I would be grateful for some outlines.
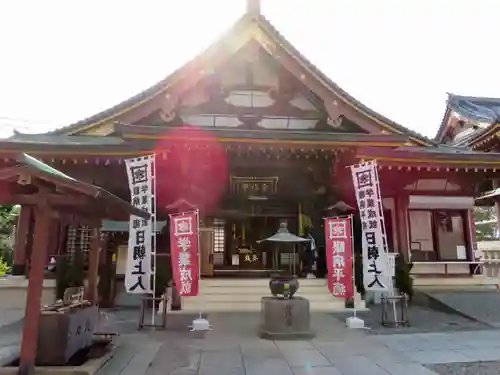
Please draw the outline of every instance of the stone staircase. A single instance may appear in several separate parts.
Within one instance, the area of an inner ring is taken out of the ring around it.
[[[469,290],[489,290],[497,288],[497,282],[495,279],[487,277],[483,275],[474,275],[476,276],[454,277],[423,277],[413,276],[413,284],[415,289],[424,290],[456,290],[460,291]]]
[[[198,296],[194,297],[184,297],[182,303],[182,311],[189,312],[230,312],[234,311],[249,312],[261,310],[261,298],[264,296],[271,296],[268,284],[270,279],[202,279],[200,282],[200,292]],[[331,295],[328,290],[325,279],[299,279],[300,286],[296,296],[301,296],[308,299],[310,302],[311,311],[322,311],[329,312],[345,310],[344,301],[336,298]],[[364,303],[357,295],[356,304],[359,309],[365,309]]]

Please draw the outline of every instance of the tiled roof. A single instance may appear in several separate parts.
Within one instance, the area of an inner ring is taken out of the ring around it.
[[[393,121],[368,107],[356,99],[344,90],[330,78],[323,73],[316,65],[311,62],[286,39],[272,24],[265,16],[259,14],[258,19],[260,24],[271,36],[275,36],[285,49],[298,58],[303,63],[317,76],[329,86],[331,90],[338,94],[371,116],[380,120],[380,121],[389,125],[397,131],[421,140],[427,143],[434,144],[434,141]]]
[[[458,114],[470,120],[484,123],[492,123],[497,122],[500,117],[500,98],[471,97],[454,95],[450,94],[449,101],[449,106]]]
[[[448,94],[448,97],[446,111],[440,126],[436,135],[435,140],[442,136],[448,122],[451,114],[455,113],[474,123],[488,124],[492,125],[498,122],[500,118],[500,98],[479,97],[455,95],[456,94]],[[473,134],[468,135],[467,139],[472,139],[478,136],[488,128],[481,127]],[[456,143],[461,144],[465,144],[465,138]]]

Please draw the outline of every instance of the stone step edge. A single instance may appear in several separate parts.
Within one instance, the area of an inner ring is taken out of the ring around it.
[[[241,308],[219,307],[206,307],[201,309],[202,313],[215,313],[219,312],[223,313],[225,312],[229,313],[240,312],[260,312],[262,308]],[[310,310],[311,313],[320,312],[347,312],[352,311],[352,309],[339,306],[326,306],[324,307],[311,307]],[[200,309],[194,307],[190,308],[189,307],[180,311],[176,311],[175,313],[180,315],[185,314],[192,314],[199,313]],[[357,312],[369,311],[369,309],[365,307],[356,309]],[[174,312],[170,312],[167,314],[172,314]]]
[[[251,279],[243,279],[232,281],[211,281],[213,280],[206,281],[202,279],[200,282],[201,285],[214,286],[242,286],[246,287],[257,286],[269,286],[269,280],[258,281],[254,281]],[[309,282],[305,281],[299,282],[300,287],[305,286],[326,286],[327,282],[323,280],[319,281],[315,281]]]

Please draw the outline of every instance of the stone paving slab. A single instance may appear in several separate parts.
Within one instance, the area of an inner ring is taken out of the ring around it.
[[[291,367],[300,367],[304,368],[315,367],[322,367],[331,365],[330,361],[319,351],[316,349],[299,349],[297,350],[281,350],[283,356],[287,362]]]
[[[136,353],[124,369],[119,375],[136,375],[145,373],[156,356],[162,344],[154,342],[152,343],[145,343],[137,347],[137,351]]]
[[[493,330],[374,335],[364,330],[350,330],[331,314],[313,314],[314,328],[318,330],[318,337],[308,341],[269,341],[258,338],[256,332],[260,314],[212,314],[209,318],[214,330],[201,334],[188,331],[186,317],[171,321],[167,331],[153,330],[136,331],[136,312],[121,312],[109,318],[123,333],[118,339],[123,346],[111,361],[100,371],[99,375],[261,375],[269,374],[282,375],[430,375],[438,373],[432,366],[458,362],[464,364],[500,359],[499,331]]]
[[[500,361],[500,350],[497,346],[492,348],[484,348],[468,349],[456,351],[475,361]]]
[[[23,319],[24,315],[24,309],[1,309],[0,312],[0,327],[8,326],[14,323],[19,322]]]
[[[97,373],[97,375],[114,375],[118,374],[123,375],[131,375],[144,374],[158,352],[163,343],[148,339],[142,335],[128,335],[128,336],[118,338],[115,343],[117,347],[115,353],[111,358]]]
[[[373,375],[386,375],[391,374],[373,361],[363,356],[351,356],[349,357],[345,357],[341,359],[336,359],[333,363],[334,367],[343,375],[364,375],[368,374]]]
[[[109,375],[120,374],[122,371],[129,363],[136,354],[136,348],[132,345],[121,344],[117,347],[116,351],[111,359],[100,369],[98,371],[95,375]]]
[[[293,375],[293,372],[291,368],[284,358],[273,358],[269,359],[261,360],[245,361],[246,375],[262,375],[266,374],[281,375]]]
[[[222,337],[218,339],[223,342],[218,342],[214,337],[181,342],[165,341],[145,375],[161,374],[170,375],[233,375],[260,375],[264,374],[283,375],[311,374],[352,375],[364,374],[385,375],[401,375],[400,369],[405,365],[411,365],[405,375],[429,375],[433,373],[419,364],[411,361],[397,352],[392,350],[372,336],[367,336],[365,340],[353,339],[346,341],[343,345],[339,342],[287,341],[274,342],[261,340],[257,338],[252,339],[244,338],[239,345],[232,338],[228,346]],[[205,346],[207,339],[213,346]]]
[[[293,368],[292,370],[294,374],[295,375],[343,375],[338,369],[332,366],[327,366],[325,367],[315,367],[314,369],[306,368]]]
[[[379,365],[390,374],[393,375],[437,375],[433,370],[419,364],[413,363],[384,363]],[[447,375],[455,374],[453,373],[447,373]]]
[[[6,346],[0,347],[0,366],[6,366],[10,364],[14,361],[19,357],[20,350],[20,346],[18,345],[13,345],[11,346]]]
[[[451,363],[458,362],[471,362],[474,360],[457,351],[451,350],[428,350],[426,351],[420,351],[405,353],[405,356],[412,361],[422,364]]]

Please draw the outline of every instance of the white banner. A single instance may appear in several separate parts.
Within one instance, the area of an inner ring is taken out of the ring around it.
[[[132,214],[130,217],[127,261],[125,279],[125,286],[128,293],[137,294],[151,293],[152,258],[153,248],[153,237],[155,233],[153,229],[155,225],[155,206],[153,177],[154,163],[154,155],[125,160],[126,164],[131,200],[132,205],[153,215],[148,221]]]
[[[392,288],[392,281],[389,270],[387,248],[382,201],[379,184],[376,160],[365,163],[351,166],[352,177],[362,226],[362,242],[363,272],[364,286],[367,291],[390,291]]]

